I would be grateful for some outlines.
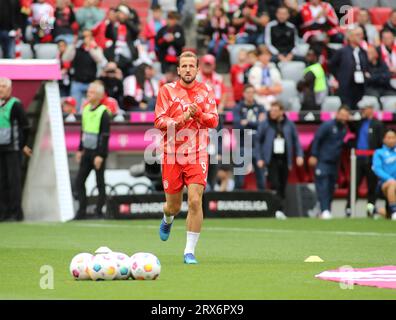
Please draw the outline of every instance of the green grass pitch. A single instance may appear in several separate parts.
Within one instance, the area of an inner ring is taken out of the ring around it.
[[[165,299],[396,299],[396,290],[355,286],[351,289],[342,289],[338,283],[319,280],[314,277],[317,273],[347,265],[361,268],[396,264],[396,223],[391,221],[362,219],[338,219],[327,221],[300,218],[281,221],[270,219],[206,219],[196,251],[199,265],[184,265],[182,261],[185,242],[185,220],[176,218],[170,238],[167,242],[160,241],[158,234],[159,220],[123,221],[83,221],[64,223],[4,223],[0,225],[0,299],[142,299],[146,300]],[[154,253],[161,261],[162,271],[158,281],[75,281],[69,273],[69,263],[74,255],[81,252],[92,252],[102,245],[108,246],[114,251],[124,252],[129,255],[141,251]],[[40,267],[48,264],[54,269],[54,289],[40,289]],[[304,263],[305,258],[312,255],[319,255],[324,263]]]

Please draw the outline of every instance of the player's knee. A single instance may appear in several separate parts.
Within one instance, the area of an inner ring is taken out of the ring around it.
[[[188,204],[190,211],[194,211],[193,212],[197,211],[201,208],[202,202],[200,197],[196,195],[194,195],[189,197]]]
[[[180,212],[181,208],[181,204],[177,203],[170,203],[172,204],[167,204],[167,213],[169,213],[171,215],[176,215]]]

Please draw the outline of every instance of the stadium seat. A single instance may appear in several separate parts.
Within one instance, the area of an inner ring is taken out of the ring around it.
[[[396,1],[394,0],[379,0],[379,3],[381,7],[389,7],[395,9],[396,9]]]
[[[283,80],[281,81],[282,87],[282,91],[280,95],[278,96],[278,100],[283,104],[286,110],[290,110],[292,107],[293,99],[298,96],[298,92],[296,86],[296,82],[292,80]]]
[[[43,44],[38,44],[34,45],[34,49],[36,54],[36,58],[39,59],[56,59],[58,54],[58,48],[56,44],[50,43],[47,43]]]
[[[21,43],[20,48],[21,46],[21,55],[22,59],[33,59],[33,52],[31,48],[30,44],[25,43]]]
[[[380,99],[382,106],[383,110],[386,111],[395,112],[396,110],[396,96],[384,96],[380,98]]]
[[[298,44],[296,48],[296,55],[298,55],[304,57],[306,56],[304,55],[306,55],[308,51],[310,46],[306,43],[301,43],[303,44]]]
[[[358,106],[363,103],[369,103],[375,108],[373,109],[379,110],[381,109],[380,104],[377,97],[373,96],[363,96],[363,98],[358,102]]]
[[[392,8],[388,7],[375,7],[369,9],[370,16],[372,24],[377,25],[384,25],[387,21],[392,11]]]
[[[300,98],[298,96],[294,96],[289,99],[289,107],[290,105],[289,111],[293,111],[298,112],[301,110],[301,105]]]
[[[340,97],[336,96],[327,96],[321,106],[321,110],[324,111],[337,111],[337,110],[342,104]]]
[[[303,73],[306,66],[304,62],[296,61],[292,61],[288,62],[281,62],[278,64],[282,77],[282,79],[287,80],[292,80],[296,82],[300,80],[303,76]]]
[[[253,50],[256,48],[255,45],[251,44],[236,44],[232,45],[229,45],[228,48],[230,55],[230,61],[231,65],[236,64],[238,61],[238,54],[241,49],[245,49],[247,51]]]
[[[355,6],[363,8],[367,8],[378,7],[379,5],[379,0],[352,0],[352,5]]]

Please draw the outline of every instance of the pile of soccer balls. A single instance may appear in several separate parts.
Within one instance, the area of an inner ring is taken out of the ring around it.
[[[139,252],[134,254],[130,257],[124,253],[118,252],[114,252],[106,247],[102,247],[95,251],[95,255],[88,253],[80,253],[74,256],[70,264],[70,274],[77,280],[128,280],[130,277],[135,280],[154,280],[158,278],[161,270],[161,265],[159,259],[154,255],[150,253]]]

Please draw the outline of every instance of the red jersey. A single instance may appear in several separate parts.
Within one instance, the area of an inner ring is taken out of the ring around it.
[[[198,80],[202,82],[207,84],[213,88],[216,102],[217,106],[219,104],[226,91],[226,89],[223,78],[220,74],[214,72],[210,75],[205,75],[201,70],[197,76]]]
[[[244,74],[247,69],[249,66],[249,64],[245,64],[241,66],[240,64],[233,64],[230,71],[231,77],[231,82],[233,89],[234,98],[237,102],[243,98],[244,80]]]
[[[169,154],[179,153],[188,154],[206,153],[207,146],[209,141],[208,128],[216,128],[218,124],[218,116],[216,103],[213,90],[209,85],[196,81],[193,87],[189,88],[185,88],[179,80],[175,82],[164,84],[160,89],[157,97],[155,109],[155,128],[160,129],[163,133],[163,143],[164,153]],[[184,114],[192,103],[198,104],[198,109],[194,116],[188,120],[184,121]],[[174,130],[176,139],[168,136],[168,131]]]

